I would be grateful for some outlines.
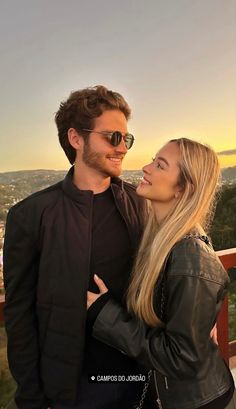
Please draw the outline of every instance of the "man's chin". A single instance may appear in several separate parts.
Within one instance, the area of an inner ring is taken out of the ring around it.
[[[122,170],[120,169],[121,170],[116,169],[118,170],[111,171],[109,174],[110,177],[119,177],[121,174]]]
[[[118,177],[120,176],[122,172],[122,168],[120,167],[110,167],[108,168],[107,169],[107,175],[111,177]]]

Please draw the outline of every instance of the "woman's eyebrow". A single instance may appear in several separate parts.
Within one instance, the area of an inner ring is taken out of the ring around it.
[[[169,166],[169,162],[163,157],[159,156],[155,159],[161,160],[166,163],[167,166]]]

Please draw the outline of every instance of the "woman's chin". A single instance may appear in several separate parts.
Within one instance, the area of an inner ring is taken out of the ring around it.
[[[136,191],[137,195],[142,197],[146,198],[145,191],[142,187],[142,186],[143,185],[139,184],[136,189]]]

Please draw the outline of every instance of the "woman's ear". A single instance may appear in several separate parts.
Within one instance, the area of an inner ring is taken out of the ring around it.
[[[190,183],[189,186],[190,191],[191,195],[194,193],[195,189],[193,183]]]
[[[182,195],[185,189],[185,186],[183,184],[179,184],[176,188],[175,197],[177,199]]]

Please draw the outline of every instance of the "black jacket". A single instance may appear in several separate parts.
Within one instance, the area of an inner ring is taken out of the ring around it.
[[[231,377],[228,370],[219,354],[218,348],[210,337],[210,332],[215,322],[223,300],[229,280],[228,276],[211,247],[204,242],[196,238],[185,238],[176,244],[172,250],[164,272],[157,284],[154,308],[160,316],[163,307],[164,328],[150,328],[144,322],[130,315],[112,299],[107,302],[97,317],[93,329],[93,335],[100,340],[122,351],[142,364],[147,368],[153,369],[155,373],[156,386],[153,378],[150,390],[154,402],[159,396],[163,409],[194,409],[215,399],[226,392],[231,386]],[[162,294],[164,294],[163,306],[161,306]]]
[[[89,279],[90,249],[91,243],[91,227],[93,191],[81,191],[72,184],[73,167],[62,182],[34,194],[19,203],[10,209],[7,220],[4,250],[4,276],[6,293],[5,312],[5,320],[8,339],[8,356],[10,369],[17,383],[16,402],[20,409],[33,409],[46,408],[49,400],[75,400],[83,362],[86,315],[86,296]],[[143,227],[144,201],[136,196],[134,187],[118,179],[112,180],[111,187],[116,205],[127,226],[133,249],[131,258],[137,248]]]

